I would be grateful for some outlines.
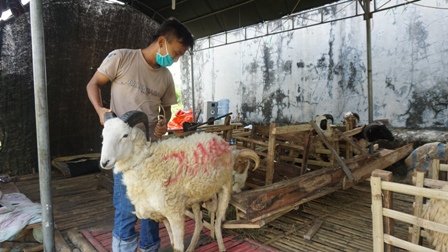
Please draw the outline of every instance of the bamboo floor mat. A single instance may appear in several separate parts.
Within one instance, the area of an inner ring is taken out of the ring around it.
[[[223,234],[229,242],[238,242],[242,240],[274,249],[287,252],[342,251],[372,251],[372,228],[370,182],[364,181],[354,187],[344,191],[340,190],[302,205],[296,210],[291,211],[257,229],[224,229]],[[54,216],[54,221],[64,238],[68,239],[66,234],[68,230],[75,228],[79,231],[89,232],[93,236],[99,234],[105,230],[112,231],[113,217],[112,195],[106,190],[97,190],[97,174],[91,174],[70,178],[65,178],[58,172],[52,172],[52,193]],[[37,174],[20,176],[16,184],[20,191],[33,201],[39,202],[39,182]],[[394,209],[411,214],[413,198],[394,194]],[[405,223],[395,222],[395,236],[407,240],[408,229],[409,225]],[[311,240],[304,239],[304,236],[318,220],[323,222]],[[239,250],[235,249],[230,251],[251,251],[246,249]],[[216,251],[216,248],[202,251]],[[202,233],[207,236],[206,230]],[[206,244],[214,244],[210,242]]]

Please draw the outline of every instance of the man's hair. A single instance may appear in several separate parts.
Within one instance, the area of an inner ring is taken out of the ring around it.
[[[154,35],[152,41],[155,42],[160,36],[164,36],[170,44],[173,40],[173,39],[177,38],[181,44],[190,48],[193,49],[194,43],[194,41],[193,36],[185,26],[176,19],[174,18],[169,18],[163,22]]]

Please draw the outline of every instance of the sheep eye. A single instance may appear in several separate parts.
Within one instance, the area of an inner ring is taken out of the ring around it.
[[[122,136],[124,137],[122,138],[127,138],[128,136],[128,134],[126,134]]]

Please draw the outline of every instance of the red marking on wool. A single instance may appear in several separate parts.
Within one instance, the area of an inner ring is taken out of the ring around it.
[[[197,143],[197,149],[193,151],[193,157],[192,163],[188,163],[185,152],[183,151],[176,153],[171,154],[162,158],[165,161],[171,159],[176,159],[178,166],[176,174],[174,177],[170,177],[168,180],[163,183],[166,186],[178,181],[183,171],[187,174],[191,176],[196,176],[202,167],[204,167],[203,173],[209,173],[208,166],[210,166],[206,164],[210,164],[211,167],[217,168],[217,163],[216,165],[217,158],[227,153],[231,150],[228,146],[226,142],[222,141],[218,142],[216,138],[212,139],[205,144],[205,147],[203,143]],[[232,159],[230,156],[229,160],[225,160],[224,165],[228,166],[232,163]],[[208,149],[205,148],[207,145]]]

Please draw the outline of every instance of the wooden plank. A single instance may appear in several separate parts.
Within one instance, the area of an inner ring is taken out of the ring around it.
[[[341,166],[349,181],[353,181],[355,178],[351,171],[350,170],[346,165],[345,163],[330,143],[322,132],[320,128],[318,127],[314,121],[310,121],[310,123],[321,138],[327,147],[332,153],[338,162],[340,166]]]
[[[311,125],[309,124],[300,124],[298,125],[291,125],[278,127],[274,128],[271,132],[272,134],[277,135],[292,133],[303,132],[311,131],[313,129]]]
[[[264,141],[245,137],[234,136],[235,139],[237,140],[246,142],[259,145],[264,146],[268,146],[268,143],[263,140]]]
[[[340,136],[352,146],[360,151],[362,156],[363,155],[368,156],[369,154],[366,150],[366,149],[361,147],[360,145],[355,142],[345,134],[340,131],[337,128],[334,132],[338,135]]]
[[[319,229],[323,223],[323,221],[321,220],[316,220],[313,224],[313,225],[303,237],[303,238],[307,240],[311,240],[312,238]]]
[[[323,188],[333,186],[339,183],[344,175],[341,169],[323,168],[322,169],[310,172],[296,178],[285,181],[275,183],[268,186],[265,186],[238,194],[232,196],[232,200],[242,203],[241,205],[246,206],[246,218],[253,221],[260,218],[264,218],[273,214],[286,208],[290,208],[303,199],[309,198],[316,194]]]
[[[269,185],[273,183],[274,169],[275,149],[276,145],[276,138],[275,134],[271,134],[274,130],[276,126],[276,124],[271,122],[270,126],[270,130],[268,146],[268,152],[267,159],[266,172],[265,185]]]
[[[248,220],[227,220],[229,221],[224,221],[222,224],[222,228],[229,229],[237,229],[244,228],[248,229],[259,228],[263,227],[265,224],[266,223],[262,220],[254,222],[252,222]]]
[[[413,150],[413,144],[411,143],[394,150],[389,150],[385,149],[378,151],[379,155],[378,156],[370,157],[367,163],[363,164],[361,170],[361,165],[358,161],[349,165],[349,166],[355,179],[353,181],[349,181],[344,177],[343,184],[343,189],[345,190],[351,187],[357,183],[369,177],[375,169],[384,169],[409,155]]]

